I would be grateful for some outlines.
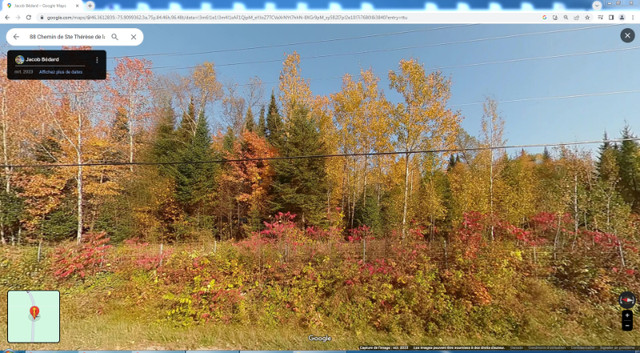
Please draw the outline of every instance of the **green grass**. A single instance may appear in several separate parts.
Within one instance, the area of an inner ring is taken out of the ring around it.
[[[558,335],[542,343],[535,339],[512,339],[507,341],[491,337],[453,337],[445,335],[437,337],[393,335],[377,332],[334,332],[330,329],[325,330],[332,338],[331,343],[311,342],[307,339],[309,331],[286,328],[266,328],[232,325],[202,325],[186,328],[176,328],[171,325],[149,322],[136,317],[115,314],[111,316],[99,316],[77,320],[63,320],[61,342],[57,344],[15,344],[10,348],[22,350],[42,350],[46,349],[67,350],[97,350],[101,349],[126,350],[176,350],[180,349],[199,350],[226,350],[230,349],[269,350],[293,349],[300,350],[324,350],[357,349],[359,345],[484,345],[516,345],[536,344],[559,345],[593,345],[593,337],[565,336]],[[620,332],[612,332],[606,337],[598,337],[599,341],[605,340],[613,345],[637,345],[640,341],[637,333]],[[322,335],[326,332],[311,332],[317,335]]]
[[[385,332],[366,327],[350,330],[329,324],[331,317],[319,328],[303,329],[291,323],[280,325],[268,325],[258,318],[251,318],[244,324],[201,323],[182,327],[166,319],[167,304],[161,297],[181,289],[154,283],[151,272],[104,273],[91,277],[85,282],[72,280],[58,285],[46,272],[47,260],[38,264],[34,259],[33,249],[12,249],[10,255],[5,247],[0,254],[11,259],[12,263],[0,268],[0,285],[5,282],[5,289],[59,289],[61,293],[61,340],[59,344],[12,344],[10,348],[20,350],[209,350],[280,350],[284,349],[307,350],[335,350],[356,349],[361,345],[626,345],[640,345],[640,331],[624,332],[620,330],[619,309],[614,300],[608,305],[596,305],[574,294],[555,287],[542,280],[530,279],[525,284],[528,292],[500,303],[499,310],[512,310],[522,314],[525,319],[512,323],[526,326],[517,336],[473,329],[473,324],[456,327],[440,327],[431,334],[421,333]],[[6,294],[0,296],[0,331],[6,333]],[[317,336],[329,335],[333,340],[325,343],[308,341],[310,333]],[[508,327],[509,323],[496,322],[494,328]],[[8,346],[5,333],[0,339],[0,345]],[[487,321],[495,316],[487,314]],[[460,318],[463,323],[468,318]]]
[[[542,312],[535,315],[531,319],[541,321],[533,325],[541,330],[537,333],[522,337],[507,339],[482,335],[454,336],[444,330],[437,336],[394,334],[374,331],[350,332],[330,328],[305,330],[292,327],[261,327],[249,324],[245,325],[203,324],[186,327],[177,327],[169,322],[158,320],[162,313],[153,313],[151,302],[137,305],[119,305],[119,300],[100,302],[93,300],[90,292],[76,295],[72,298],[63,295],[61,326],[61,340],[59,344],[12,344],[11,348],[21,350],[43,350],[47,349],[64,350],[103,350],[107,349],[122,350],[226,350],[230,349],[265,350],[295,349],[300,350],[327,350],[356,349],[360,345],[544,345],[593,345],[597,344],[626,345],[640,345],[640,335],[637,330],[628,332],[606,327],[611,323],[595,321],[587,324],[594,330],[589,330],[573,321],[560,321],[551,326],[559,317],[549,318]],[[328,334],[333,340],[326,343],[308,341],[308,334],[321,335]],[[0,329],[6,330],[6,318],[3,313]],[[0,305],[6,308],[6,297],[2,297]]]

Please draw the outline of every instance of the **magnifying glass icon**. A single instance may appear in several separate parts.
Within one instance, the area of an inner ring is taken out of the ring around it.
[[[118,40],[118,38],[116,34],[117,33],[112,33],[111,38],[112,36],[112,39]]]

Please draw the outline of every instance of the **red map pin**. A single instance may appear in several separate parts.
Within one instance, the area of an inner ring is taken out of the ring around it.
[[[34,319],[35,321],[35,319],[39,313],[39,308],[36,306],[32,306],[30,309],[30,313],[33,317]]]

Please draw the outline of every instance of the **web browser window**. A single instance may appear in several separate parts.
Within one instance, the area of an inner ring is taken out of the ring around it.
[[[429,350],[638,351],[640,344],[636,298],[640,291],[640,69],[639,16],[626,5],[618,7],[595,1],[590,11],[382,11],[305,10],[99,11],[92,1],[4,1],[0,13],[2,49],[0,87],[0,280],[0,345],[7,351],[290,351]]]

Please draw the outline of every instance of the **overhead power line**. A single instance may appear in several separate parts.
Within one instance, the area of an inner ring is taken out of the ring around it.
[[[604,96],[624,94],[640,93],[640,88],[635,90],[622,90],[616,91],[594,92],[582,93],[578,94],[560,95],[550,96],[528,97],[504,100],[496,100],[497,103],[504,104],[523,102],[540,100],[541,101],[545,101],[559,99],[568,99],[589,97],[600,96]],[[102,91],[94,91],[88,90],[85,91],[56,92],[52,94],[59,95],[72,94],[95,93],[104,92]],[[486,101],[477,101],[473,102],[447,105],[450,107],[462,107],[482,104]],[[147,91],[171,91],[167,88],[156,88],[158,89],[144,90]]]
[[[578,94],[551,96],[530,97],[514,99],[506,100],[498,100],[495,102],[502,104],[514,103],[532,101],[541,101],[561,99],[568,99],[589,97],[600,96],[604,96],[635,93],[640,93],[640,88],[635,90],[626,90],[603,92],[597,92]],[[450,107],[459,107],[482,104],[486,102],[482,101],[477,101],[468,103],[450,105]]]
[[[624,47],[620,48],[578,52],[557,54],[555,55],[539,56],[516,58],[499,60],[453,65],[427,67],[426,70],[437,70],[474,67],[488,65],[493,65],[513,63],[529,61],[559,59],[561,58],[576,57],[591,55],[606,54],[621,52],[631,51],[640,49],[640,46],[635,46],[631,47]],[[105,90],[86,90],[82,91],[53,92],[53,94],[59,95],[70,94],[93,93],[103,93]],[[344,78],[344,74],[343,76],[335,76],[315,78],[306,78],[306,80],[313,81],[321,81],[339,79]],[[162,87],[157,88],[141,89],[137,91],[171,91],[171,88]],[[261,84],[277,84],[279,81],[262,81]],[[247,84],[239,84],[236,86],[240,87],[252,85],[249,83]],[[161,68],[170,68],[168,65]]]
[[[617,25],[609,25],[605,26],[592,26],[573,28],[520,33],[505,35],[470,39],[426,44],[415,45],[392,48],[380,48],[367,50],[338,53],[332,53],[301,57],[301,60],[320,59],[334,57],[375,54],[414,49],[428,48],[462,44],[468,44],[489,41],[541,35],[581,31],[606,27],[619,26]],[[282,58],[278,59],[258,60],[249,61],[225,63],[214,65],[217,67],[223,67],[243,65],[250,65],[282,62]],[[154,69],[170,69],[175,70],[192,69],[198,66],[186,66],[182,67],[168,66],[165,66]]]
[[[563,58],[579,56],[592,55],[613,53],[617,52],[630,51],[640,49],[640,46],[635,46],[631,47],[627,47],[612,49],[608,49],[592,51],[568,53],[542,56],[507,59],[474,63],[454,65],[439,66],[431,68],[432,69],[440,70],[444,69],[461,68],[489,65],[513,63],[537,60],[546,60]]]
[[[479,62],[463,64],[438,66],[427,67],[426,70],[439,70],[448,69],[469,68],[490,65],[495,65],[517,63],[530,61],[559,59],[575,57],[623,52],[634,51],[640,49],[640,46],[635,46],[631,47],[626,47],[611,49],[566,53],[551,55],[527,57],[515,58],[499,60]],[[345,76],[329,76],[331,77],[311,78],[306,79],[310,81],[322,81],[343,79]],[[277,84],[279,81],[263,81],[262,84]],[[165,69],[172,68],[172,66],[161,66],[154,69]],[[237,86],[242,87],[252,85],[248,83],[249,84],[238,84]],[[167,88],[157,89],[160,90],[170,90]]]
[[[556,143],[526,144],[498,146],[488,146],[468,148],[436,149],[405,151],[373,152],[310,155],[288,156],[266,157],[231,159],[219,159],[204,161],[183,161],[161,162],[94,162],[78,164],[77,163],[61,164],[18,164],[0,165],[0,169],[5,168],[12,168],[16,169],[29,168],[49,168],[82,167],[129,166],[166,166],[192,164],[213,164],[236,163],[258,161],[294,160],[305,159],[319,159],[374,156],[407,155],[434,153],[456,153],[468,151],[473,152],[492,150],[515,149],[573,146],[606,143],[620,143],[626,141],[640,141],[640,137],[632,138],[610,139]]]

